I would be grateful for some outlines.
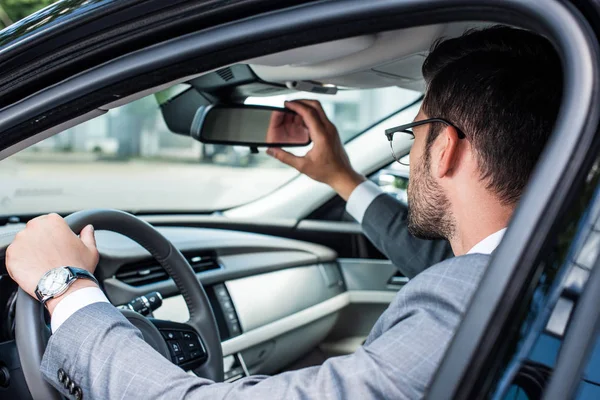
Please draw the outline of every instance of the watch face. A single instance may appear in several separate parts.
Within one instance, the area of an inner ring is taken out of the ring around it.
[[[70,275],[69,269],[65,268],[56,268],[46,273],[39,283],[38,287],[40,292],[45,295],[50,295],[55,293],[64,287]]]

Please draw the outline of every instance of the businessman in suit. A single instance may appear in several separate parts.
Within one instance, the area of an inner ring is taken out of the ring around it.
[[[328,119],[319,101],[313,100],[299,100],[286,103],[286,107],[296,112],[297,116],[293,119],[283,119],[277,124],[270,124],[269,131],[271,136],[278,136],[278,132],[298,131],[302,125],[301,115],[316,111],[320,129],[309,132],[314,143],[314,148],[304,157],[298,157],[279,148],[268,148],[267,153],[315,180],[327,184],[335,190],[340,197],[347,201],[346,210],[354,219],[360,223],[366,236],[405,276],[412,278],[425,269],[453,255],[448,241],[444,239],[432,240],[421,239],[410,234],[407,223],[408,211],[404,205],[392,197],[387,195],[374,183],[355,171],[352,167],[336,128]]]
[[[414,143],[410,152],[410,171],[408,229],[413,235],[426,239],[448,239],[456,256],[422,271],[405,286],[376,323],[365,343],[352,355],[330,358],[323,365],[271,376],[251,376],[232,383],[219,383],[189,375],[165,359],[144,342],[139,332],[106,299],[94,282],[77,279],[66,293],[45,303],[52,317],[52,333],[40,368],[47,380],[66,396],[72,396],[61,383],[61,371],[77,384],[79,397],[105,399],[136,398],[250,399],[313,399],[422,398],[486,268],[491,254],[499,243],[537,160],[551,132],[561,99],[562,78],[559,59],[546,39],[529,32],[505,27],[497,27],[473,32],[436,44],[422,67],[427,89],[423,104],[411,127]],[[93,272],[98,258],[92,227],[86,227],[78,238],[57,214],[37,218],[22,231],[6,251],[7,270],[23,290],[32,295],[42,275],[61,266],[71,265]],[[304,101],[286,105],[301,115],[313,139],[314,147],[305,157],[296,158],[281,151],[273,152],[274,156],[312,177],[329,184],[349,202],[362,188],[367,191],[364,179],[353,171],[331,123],[317,103]],[[397,218],[392,204],[381,220]],[[374,203],[365,207],[364,224]],[[403,126],[391,131],[406,132],[409,127]]]
[[[350,163],[336,128],[325,116],[322,131],[309,132],[300,114],[277,112],[272,113],[267,135],[267,142],[278,143],[304,143],[309,136],[318,143],[306,157],[297,157],[278,148],[269,148],[267,153],[312,178],[332,187],[343,200],[347,201],[346,212],[361,224],[365,235],[398,269],[404,276],[412,278],[425,269],[445,259],[453,256],[452,250],[447,240],[426,240],[415,237],[408,231],[407,218],[408,210],[404,205],[392,197],[386,195],[376,184],[354,171]],[[311,100],[301,100],[293,102],[286,102],[287,107],[298,112],[299,108],[308,107],[307,110],[316,109],[321,116],[325,114],[319,101]]]

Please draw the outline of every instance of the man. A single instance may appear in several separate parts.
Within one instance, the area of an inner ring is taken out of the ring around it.
[[[328,359],[320,366],[284,373],[273,377],[259,376],[245,378],[228,385],[190,376],[163,358],[142,340],[138,331],[107,302],[79,294],[100,292],[88,280],[78,280],[66,294],[48,303],[54,329],[41,366],[42,374],[57,388],[67,395],[56,374],[61,368],[83,389],[83,398],[240,398],[313,399],[422,398],[496,246],[499,242],[552,128],[561,98],[561,64],[548,41],[529,32],[502,27],[473,32],[438,44],[425,61],[423,73],[427,83],[427,93],[413,128],[414,144],[410,152],[409,229],[419,237],[448,239],[456,256],[426,269],[407,284],[377,322],[365,343],[352,355]],[[43,273],[63,265],[70,265],[94,271],[97,257],[92,227],[84,229],[79,240],[57,215],[37,218],[19,235],[7,251],[7,267],[12,277],[31,296]],[[271,152],[274,156],[316,179],[330,184],[346,199],[362,187],[364,179],[353,171],[338,141],[334,128],[317,102],[303,101],[286,104],[302,117],[314,141],[314,148],[304,158],[296,158],[281,151]],[[86,299],[78,307],[70,298]]]
[[[406,277],[412,278],[431,265],[453,256],[452,251],[447,240],[424,240],[411,235],[407,228],[407,210],[402,203],[385,194],[378,186],[353,170],[335,127],[327,118],[320,103],[314,100],[301,100],[297,102],[286,102],[287,108],[298,111],[298,107],[306,106],[310,111],[313,107],[324,119],[323,130],[310,133],[305,125],[300,112],[296,113],[273,112],[267,132],[267,143],[307,143],[311,135],[316,144],[306,157],[299,158],[278,148],[271,148],[266,152],[314,179],[330,186],[347,202],[346,211],[361,224],[365,235]]]

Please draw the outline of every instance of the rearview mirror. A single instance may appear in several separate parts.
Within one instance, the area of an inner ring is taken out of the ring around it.
[[[298,147],[310,144],[310,138],[309,133],[301,117],[292,111],[284,108],[250,105],[210,105],[212,106],[201,107],[197,112],[192,125],[192,136],[203,143],[218,144],[243,145],[254,147],[264,146],[269,147]]]

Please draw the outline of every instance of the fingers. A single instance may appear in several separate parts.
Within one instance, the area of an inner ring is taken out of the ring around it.
[[[312,108],[316,111],[319,116],[321,121],[324,126],[333,125],[327,116],[324,110],[320,101],[316,100],[304,99],[302,99],[297,101],[307,106]]]
[[[305,124],[309,129],[312,141],[317,142],[325,138],[326,130],[324,125],[321,120],[319,113],[313,108],[303,103],[295,101],[296,102],[286,102],[285,106],[296,113],[301,116]]]
[[[294,120],[299,116],[296,114],[287,112],[284,114],[286,114],[284,118],[284,124],[287,126],[293,124]]]
[[[298,157],[286,151],[279,148],[270,148],[267,150],[267,154],[275,158],[281,162],[292,167],[301,172],[304,164],[304,160],[302,157]]]
[[[92,225],[88,225],[84,227],[80,233],[80,238],[87,248],[91,250],[96,251],[96,242],[94,233],[94,229]]]
[[[271,113],[270,121],[268,130],[273,129],[274,129],[283,123],[285,116],[286,112],[275,111]]]
[[[306,127],[304,124],[304,122],[301,116],[295,113],[293,123],[295,125],[302,126],[303,128],[307,128]]]

